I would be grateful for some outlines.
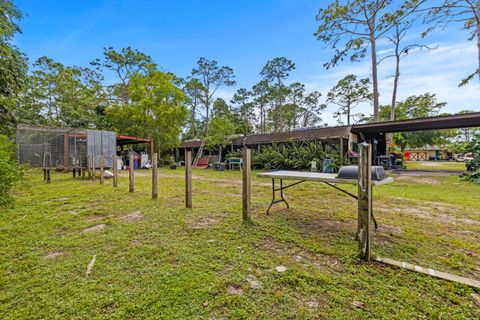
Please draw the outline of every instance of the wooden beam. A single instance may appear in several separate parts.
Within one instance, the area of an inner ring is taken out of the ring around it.
[[[92,179],[91,178],[91,156],[87,156],[87,166],[88,180]]]
[[[117,182],[118,175],[117,177],[118,171],[118,166],[117,155],[113,155],[113,187],[116,188],[117,186],[118,180]]]
[[[92,173],[92,181],[95,181],[96,169],[96,162],[95,155],[92,155],[91,157]]]
[[[251,150],[245,146],[243,150],[243,159],[242,182],[242,213],[244,222],[249,222],[251,214]]]
[[[387,258],[376,257],[373,260],[390,265],[421,273],[429,275],[434,277],[451,281],[463,284],[475,288],[480,289],[480,281],[472,279],[466,278],[435,270],[422,267],[404,262],[402,262]]]
[[[105,159],[104,161],[104,157],[103,154],[100,158],[100,184],[103,184],[104,182],[104,165]]]
[[[357,237],[359,254],[362,260],[369,261],[371,253],[370,243],[371,237],[371,225],[372,201],[371,163],[371,155],[372,151],[371,144],[365,143],[361,143],[359,146],[358,175],[358,218]]]
[[[185,150],[185,200],[186,208],[192,208],[192,152],[189,150]]]
[[[158,197],[158,158],[157,153],[153,153],[152,162],[152,199],[157,199]]]
[[[134,192],[134,158],[133,154],[130,154],[129,163],[129,192]]]

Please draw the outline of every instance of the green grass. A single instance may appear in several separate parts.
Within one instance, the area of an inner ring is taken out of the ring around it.
[[[438,319],[472,319],[480,317],[480,310],[470,295],[475,292],[468,287],[376,263],[364,263],[358,260],[355,237],[356,219],[356,201],[319,183],[303,183],[286,191],[292,209],[287,210],[279,203],[269,217],[265,215],[271,189],[269,180],[253,178],[253,225],[244,225],[241,219],[241,177],[239,172],[194,171],[194,210],[184,209],[184,171],[161,169],[159,181],[159,200],[150,200],[151,180],[148,170],[136,172],[135,193],[129,193],[127,175],[121,174],[117,190],[107,181],[103,185],[89,181],[75,180],[66,174],[54,174],[52,184],[44,185],[40,172],[34,170],[29,176],[29,183],[16,191],[15,209],[2,210],[0,217],[0,319],[40,318],[45,319],[222,319],[310,319],[315,318],[348,319],[382,318],[389,319],[433,318]],[[375,254],[473,278],[480,279],[480,187],[450,176],[400,178],[395,183],[375,188],[375,214],[381,227],[372,240]],[[250,289],[246,277],[254,274],[262,284],[262,289]],[[90,275],[85,277],[85,269],[94,254],[98,257]],[[128,221],[125,216],[140,211],[144,219]],[[102,230],[84,232],[85,228],[105,224]],[[279,273],[273,269],[280,264],[287,267],[287,272]],[[244,291],[241,295],[229,292],[228,288]],[[55,252],[63,254],[55,258],[50,255]],[[355,186],[345,186],[352,192]]]
[[[462,171],[466,171],[465,162],[445,161],[406,161],[407,170],[443,170]]]

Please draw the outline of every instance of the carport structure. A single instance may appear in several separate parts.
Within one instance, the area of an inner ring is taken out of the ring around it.
[[[406,120],[392,121],[358,125],[352,126],[351,133],[356,135],[358,140],[366,142],[372,145],[372,158],[371,160],[374,164],[376,157],[387,153],[386,138],[388,133],[451,129],[456,129],[474,127],[480,127],[480,111],[474,113],[421,118]],[[374,257],[373,260],[398,267],[440,278],[461,283],[476,288],[480,288],[480,281],[466,278],[418,266],[388,258],[378,257]],[[362,166],[368,162],[359,161],[359,172]],[[361,256],[367,261],[369,254]],[[360,210],[360,201],[359,204],[359,218],[361,213]],[[370,233],[370,228],[365,229]],[[368,250],[371,250],[369,245]]]

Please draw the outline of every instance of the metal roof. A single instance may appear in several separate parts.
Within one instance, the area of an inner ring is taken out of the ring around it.
[[[420,118],[405,120],[390,121],[357,125],[353,125],[351,129],[351,133],[362,134],[369,134],[388,133],[399,132],[418,131],[442,129],[462,128],[473,127],[480,127],[480,112],[475,112],[475,113],[448,115],[441,116]]]

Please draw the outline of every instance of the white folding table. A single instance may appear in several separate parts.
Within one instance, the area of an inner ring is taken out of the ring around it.
[[[268,215],[272,206],[277,203],[284,202],[289,209],[289,203],[284,199],[283,190],[306,181],[316,181],[324,183],[358,200],[358,196],[351,193],[338,187],[334,184],[358,184],[358,179],[347,179],[337,178],[335,173],[320,173],[312,172],[290,171],[285,171],[276,171],[261,173],[257,174],[257,177],[264,178],[268,178],[272,179],[272,201],[267,210]],[[393,178],[390,177],[379,181],[372,179],[372,185],[381,185],[393,182]],[[284,186],[283,184],[283,180],[298,180],[297,182]],[[280,188],[276,188],[275,183],[275,179],[280,179]],[[276,201],[276,192],[280,190],[280,199]],[[372,212],[375,229],[378,227]]]

